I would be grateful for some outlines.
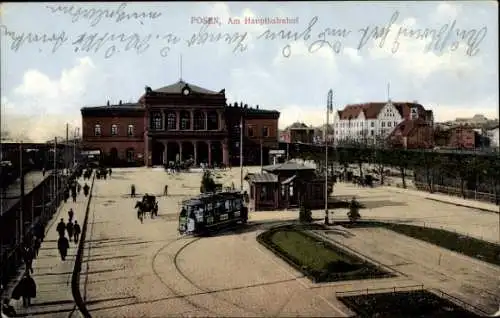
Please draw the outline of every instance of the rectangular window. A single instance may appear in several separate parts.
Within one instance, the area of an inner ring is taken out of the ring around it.
[[[381,125],[381,127],[385,127],[385,122],[382,122]]]
[[[388,122],[388,127],[391,127],[392,123],[393,122]]]
[[[247,128],[248,134],[249,137],[254,137],[254,127],[250,126]]]
[[[370,133],[371,136],[374,136],[374,130],[371,130]]]
[[[134,134],[134,126],[132,125],[128,125],[127,130],[127,135],[129,136],[133,136]]]
[[[162,119],[163,121],[162,114],[159,112],[155,112],[151,113],[151,129],[154,130],[161,130],[162,128]]]
[[[269,132],[268,127],[263,127],[262,133],[263,137],[269,137]]]
[[[375,123],[373,122],[371,122],[371,127],[374,127],[375,125]]]
[[[101,136],[101,126],[98,124],[96,124],[94,128],[94,132],[95,136]]]
[[[111,135],[114,136],[118,135],[118,128],[116,124],[113,124],[111,127]]]

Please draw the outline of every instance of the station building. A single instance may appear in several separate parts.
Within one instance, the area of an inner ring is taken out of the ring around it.
[[[213,91],[190,84],[181,80],[173,84],[154,90],[147,86],[137,103],[120,103],[111,106],[109,100],[105,106],[85,107],[81,108],[82,120],[82,145],[85,151],[98,151],[101,155],[101,159],[111,165],[144,165],[148,166],[159,165],[174,161],[194,160],[195,164],[205,163],[211,165],[221,164],[230,165],[238,165],[240,161],[240,151],[241,127],[243,127],[243,157],[245,165],[257,164],[269,164],[269,150],[278,149],[278,123],[280,112],[273,110],[266,110],[240,103],[228,104],[225,95],[225,90]]]

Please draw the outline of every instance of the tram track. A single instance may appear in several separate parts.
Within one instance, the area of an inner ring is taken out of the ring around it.
[[[181,247],[174,256],[174,265],[177,272],[188,282],[194,287],[198,289],[202,292],[209,294],[214,298],[218,300],[222,301],[239,309],[256,315],[261,315],[261,313],[252,310],[233,302],[219,296],[213,295],[214,291],[209,289],[204,288],[197,284],[183,272],[178,263],[178,258],[181,253],[187,248],[201,239],[202,238],[198,238],[191,241]]]
[[[154,274],[159,280],[163,286],[167,288],[170,292],[174,294],[175,297],[183,300],[191,306],[195,308],[196,310],[200,310],[214,315],[219,316],[218,314],[207,307],[198,304],[188,299],[189,295],[183,295],[173,288],[171,285],[167,284],[160,274],[156,269],[155,265],[157,257],[167,248],[173,244],[184,239],[185,238],[178,238],[165,244],[156,251],[154,255],[151,263],[151,267]],[[183,250],[184,246],[189,245],[201,239],[202,238],[193,238],[187,243],[175,254],[174,259],[176,258],[179,252]],[[177,265],[176,268],[177,271]]]

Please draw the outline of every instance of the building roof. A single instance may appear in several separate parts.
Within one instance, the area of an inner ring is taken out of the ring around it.
[[[420,119],[410,120],[407,119],[398,124],[391,134],[392,135],[400,135],[404,137],[406,137],[410,135],[416,128],[421,127],[425,127],[429,126],[427,122],[425,122],[425,120],[418,118]]]
[[[222,92],[217,92],[203,88],[193,84],[188,83],[182,80],[179,80],[179,81],[173,84],[169,85],[156,89],[152,90],[155,92],[173,94],[182,94],[182,92],[183,88],[187,85],[191,90],[191,91],[196,93],[214,95],[219,94]]]
[[[290,129],[303,129],[312,128],[310,127],[309,127],[305,124],[300,122],[296,122],[292,124],[286,128],[287,130]]]
[[[354,119],[358,117],[361,112],[363,112],[366,119],[376,119],[381,111],[389,102],[372,102],[373,103],[353,104],[348,105],[342,110],[338,111],[338,115],[341,120]],[[432,110],[430,114],[425,110],[423,106],[417,103],[401,102],[390,102],[390,103],[394,105],[400,114],[403,118],[407,118],[409,115],[411,107],[417,107],[419,112],[419,116],[426,117],[431,114],[432,114]]]
[[[246,178],[246,180],[250,183],[277,183],[278,181],[278,176],[274,174],[270,173],[258,173],[254,174],[248,174]]]
[[[303,164],[300,164],[292,162],[285,162],[285,163],[273,165],[263,166],[262,170],[270,172],[277,171],[300,171],[298,170],[305,171],[313,171],[316,169],[315,168],[307,166]]]
[[[125,111],[144,110],[144,109],[140,104],[136,103],[123,103],[121,104],[116,105],[96,106],[89,106],[81,108],[81,111],[94,111],[92,110],[101,111],[107,111],[105,110],[114,111]]]

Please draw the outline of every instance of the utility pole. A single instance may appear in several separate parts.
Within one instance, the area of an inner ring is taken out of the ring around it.
[[[64,160],[65,164],[66,174],[68,174],[69,166],[69,156],[68,152],[69,148],[68,149],[69,141],[69,125],[70,124],[66,123],[66,144],[64,148]]]
[[[23,142],[21,141],[19,148],[20,171],[20,196],[19,213],[20,211],[19,218],[19,224],[18,243],[22,243],[23,242],[24,234],[24,204],[25,190],[23,164]]]
[[[244,128],[243,121],[243,115],[241,115],[240,120],[240,191],[243,192],[243,126]]]
[[[328,199],[329,195],[328,186],[328,138],[329,118],[330,112],[334,111],[333,110],[333,91],[330,89],[327,96],[327,106],[326,117],[325,150],[325,224],[329,226],[329,220]]]
[[[58,173],[57,166],[57,137],[55,137],[54,142],[54,173],[53,171],[54,177],[54,202],[56,202],[58,197],[58,181],[57,177]]]
[[[263,130],[262,132],[262,136],[260,140],[260,161],[261,171],[262,173],[263,165]]]

